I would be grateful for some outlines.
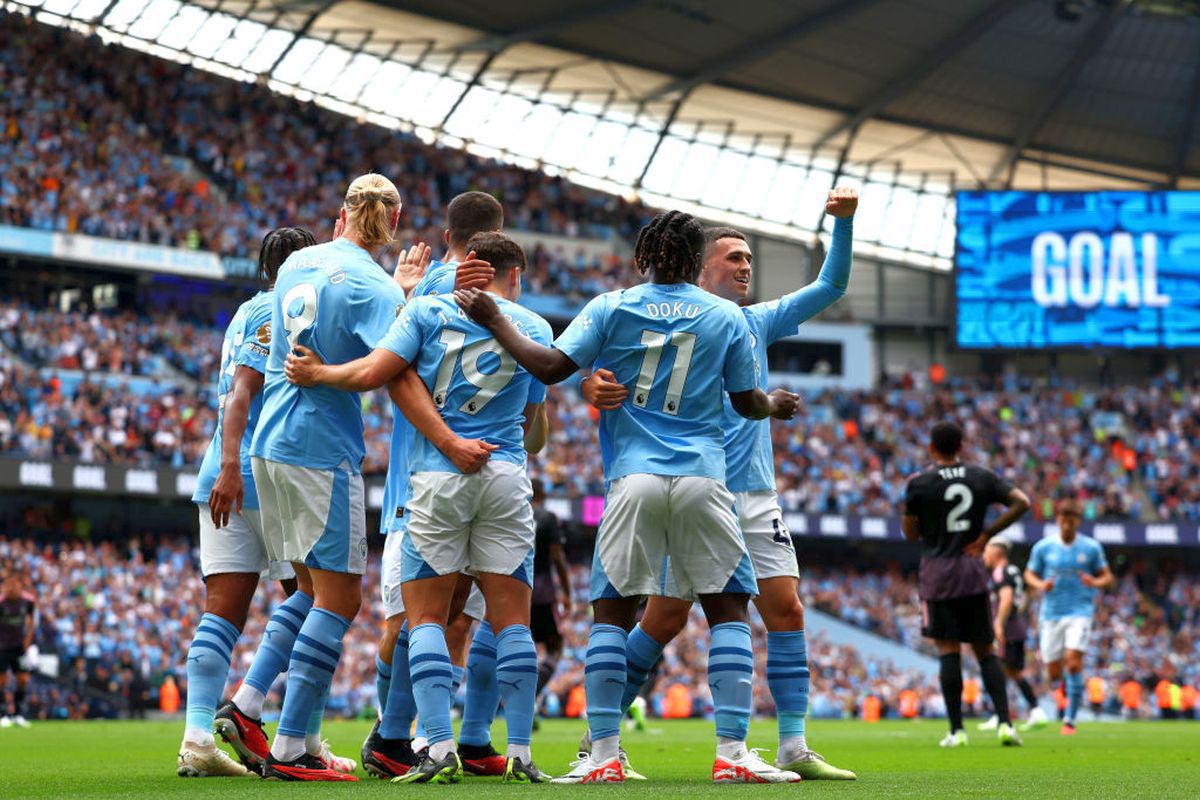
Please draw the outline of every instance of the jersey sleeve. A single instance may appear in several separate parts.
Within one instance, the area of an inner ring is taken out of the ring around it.
[[[1016,590],[1020,573],[1019,568],[1014,565],[1010,564],[1005,567],[1003,574],[1003,579],[1000,585],[1002,587],[1007,586]]]
[[[405,305],[404,293],[395,283],[388,280],[362,286],[357,289],[357,295],[349,310],[352,315],[351,328],[353,336],[359,340],[366,350],[374,349],[389,330]]]
[[[1098,542],[1093,542],[1092,552],[1089,566],[1093,575],[1099,572],[1108,566],[1105,553],[1102,545]]]
[[[601,295],[592,299],[554,342],[553,346],[562,352],[579,367],[589,367],[597,358],[603,345],[609,316],[609,301],[607,295]]]
[[[1000,476],[994,473],[989,473],[991,477],[990,483],[991,493],[991,502],[1002,504],[1007,504],[1009,496],[1015,487],[1011,482]]]
[[[414,288],[412,295],[413,298],[430,295],[448,294],[453,291],[457,267],[457,263],[439,263],[429,269]]]
[[[399,316],[394,319],[387,332],[379,341],[376,348],[386,350],[400,357],[408,364],[413,364],[420,350],[422,339],[422,327],[420,323],[420,315],[426,304],[414,301],[403,308]]]
[[[831,245],[817,279],[811,283],[774,301],[753,305],[751,309],[762,309],[750,312],[762,316],[759,331],[768,343],[796,334],[799,325],[822,311],[844,296],[848,287],[852,260],[852,218],[837,218],[835,222]]]
[[[265,376],[272,335],[272,304],[264,303],[252,314],[248,314],[244,323],[242,344],[235,355],[233,362],[235,367],[246,366]]]
[[[723,371],[724,387],[727,392],[744,392],[757,388],[756,366],[748,323],[740,311],[735,310],[729,316],[733,320],[731,337],[726,352]]]
[[[904,515],[917,516],[920,498],[920,492],[918,482],[916,476],[907,482],[905,492],[905,508]]]
[[[1041,578],[1045,577],[1044,572],[1045,568],[1043,540],[1034,545],[1031,551],[1030,558],[1027,567],[1030,571]]]

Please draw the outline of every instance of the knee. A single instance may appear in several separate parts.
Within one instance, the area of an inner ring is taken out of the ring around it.
[[[665,645],[674,639],[686,626],[690,612],[690,603],[677,608],[673,608],[664,612],[655,614],[646,613],[638,624],[646,634],[660,644]]]
[[[764,624],[769,632],[786,632],[803,630],[805,626],[804,608],[798,597],[793,597],[792,601],[782,606],[768,609],[759,604],[759,612],[763,619]]]
[[[748,605],[750,596],[742,594],[721,594],[704,596],[701,601],[710,627],[722,624],[738,622],[743,623],[749,623]]]

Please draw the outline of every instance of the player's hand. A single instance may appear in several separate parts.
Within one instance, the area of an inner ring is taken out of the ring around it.
[[[826,213],[836,218],[852,218],[856,212],[858,204],[858,194],[856,189],[847,187],[833,189],[829,193],[825,209]]]
[[[794,418],[798,407],[799,395],[778,387],[768,394],[771,404],[771,417],[783,420],[790,420]]]
[[[573,601],[569,592],[559,592],[559,598],[561,617],[564,619],[569,619],[573,614]]]
[[[423,243],[417,243],[406,249],[401,250],[393,275],[394,282],[408,295],[424,276],[431,259],[431,248]]]
[[[602,411],[616,410],[628,396],[628,389],[622,384],[616,382],[614,374],[606,369],[599,369],[581,381],[581,392],[584,398],[589,404]]]
[[[345,227],[345,221],[340,214],[335,220],[332,239],[335,240],[341,238]]]
[[[500,312],[498,306],[492,297],[487,293],[474,288],[455,290],[454,297],[461,309],[473,320],[484,327],[488,327],[500,318]]]
[[[244,494],[244,484],[240,467],[227,468],[222,467],[212,487],[208,501],[212,520],[215,527],[219,529],[228,525],[232,509],[236,506],[237,513],[242,513]]]
[[[473,474],[479,471],[489,461],[492,452],[499,446],[477,439],[468,439],[456,437],[441,450],[463,474]]]
[[[471,288],[482,289],[490,284],[495,274],[494,268],[488,262],[474,258],[476,252],[472,251],[466,255],[466,259],[456,267],[454,290]]]
[[[1086,587],[1091,588],[1097,588],[1099,585],[1099,580],[1090,574],[1082,571],[1079,574],[1081,583]]]
[[[301,345],[296,345],[288,355],[285,361],[285,375],[291,383],[304,387],[309,387],[317,384],[318,371],[324,362],[310,349]]]
[[[1005,642],[1003,626],[997,624],[994,627],[994,633],[997,650],[1002,654],[1005,647]]]
[[[988,540],[987,535],[981,535],[966,545],[963,549],[964,554],[971,557],[978,557],[982,556],[984,550]]]
[[[1049,593],[1054,588],[1055,584],[1055,577],[1051,577],[1046,579],[1042,583],[1042,593]]]

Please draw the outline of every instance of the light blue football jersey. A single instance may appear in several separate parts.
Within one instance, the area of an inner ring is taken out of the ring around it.
[[[490,459],[525,465],[523,422],[526,403],[543,403],[546,387],[521,368],[487,331],[462,313],[451,295],[416,297],[405,309],[378,346],[391,351],[416,368],[447,425],[457,436],[480,439],[499,446]],[[496,297],[500,310],[523,334],[547,346],[553,335],[549,324],[538,315],[510,301]],[[411,472],[458,472],[457,468],[432,444],[417,432],[410,462]]]
[[[852,256],[852,218],[840,218],[835,221],[832,242],[817,279],[808,285],[776,300],[741,307],[749,327],[759,389],[768,390],[767,347],[785,337],[795,335],[800,325],[843,297],[849,282]],[[726,482],[730,492],[746,492],[774,490],[776,485],[769,419],[751,420],[738,415],[726,396],[724,419],[727,473]]]
[[[432,295],[448,295],[453,292],[458,262],[454,261],[443,262],[435,259],[431,261],[424,276],[413,290],[412,297],[416,297]]]
[[[357,475],[365,455],[360,395],[321,386],[303,388],[290,384],[283,373],[284,362],[290,349],[300,344],[310,348],[326,363],[340,364],[368,355],[405,305],[403,292],[365,250],[343,238],[295,252],[283,263],[276,283],[272,313],[273,340],[267,364],[263,409],[251,451],[254,456],[304,467],[331,470],[344,463]]]
[[[1093,538],[1078,534],[1070,545],[1065,545],[1059,535],[1044,539],[1035,544],[1031,552],[1028,569],[1043,579],[1054,578],[1054,587],[1042,597],[1040,619],[1050,620],[1076,616],[1092,617],[1094,613],[1094,600],[1097,590],[1084,585],[1080,579],[1080,571],[1094,575],[1107,565],[1106,559],[1102,545]]]
[[[271,341],[271,309],[273,298],[272,292],[260,292],[239,306],[225,333],[216,385],[218,401],[218,416],[213,438],[204,455],[197,478],[197,484],[192,500],[197,503],[207,503],[214,483],[220,472],[222,442],[221,429],[223,422],[226,397],[231,390],[237,367],[246,366],[264,375]],[[241,469],[244,485],[243,507],[252,510],[258,509],[258,498],[250,464],[250,446],[254,436],[263,404],[263,393],[259,392],[251,401],[247,421],[240,448]]]
[[[416,432],[399,407],[392,403],[393,426],[390,441],[388,469],[386,473],[380,523],[380,532],[386,534],[404,529],[406,520],[404,509],[407,504],[410,492],[410,477],[409,460]]]
[[[726,476],[723,423],[726,392],[752,391],[758,384],[748,324],[736,305],[688,283],[664,284],[647,283],[632,288],[606,293],[591,300],[553,344],[579,366],[611,369],[617,382],[628,386],[630,393],[618,410],[600,412],[600,441],[606,481],[635,473],[675,476],[704,476],[724,481]]]

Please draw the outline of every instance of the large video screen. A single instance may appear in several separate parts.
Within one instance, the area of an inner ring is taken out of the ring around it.
[[[1200,192],[963,192],[957,194],[957,218],[955,339],[959,347],[978,349],[1024,349],[1092,347],[1117,348],[1165,348],[1200,347]]]

